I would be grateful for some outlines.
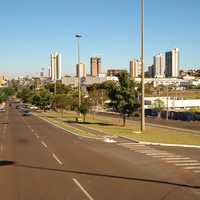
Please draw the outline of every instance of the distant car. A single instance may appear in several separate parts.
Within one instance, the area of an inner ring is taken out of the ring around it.
[[[0,112],[6,112],[6,110],[4,108],[0,108]]]
[[[23,116],[32,116],[32,112],[29,110],[24,110],[23,112]]]
[[[31,108],[29,109],[34,110],[38,110],[38,107],[33,105],[29,107]]]

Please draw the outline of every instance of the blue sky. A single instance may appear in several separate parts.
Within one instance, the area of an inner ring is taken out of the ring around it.
[[[76,58],[76,44],[74,36],[76,33],[80,33],[84,36],[81,40],[81,54],[82,62],[86,63],[89,72],[89,58],[96,55],[101,56],[104,70],[111,67],[122,68],[128,68],[130,58],[139,58],[140,54],[140,0],[125,0],[121,1],[117,0],[79,0],[75,1],[61,0],[54,1],[50,0],[36,0],[32,1],[28,0],[8,0],[1,2],[0,13],[0,72],[8,72],[12,74],[29,74],[39,72],[42,67],[48,67],[50,64],[50,53],[56,51],[62,54],[63,69],[64,73],[72,74],[74,73]],[[200,28],[199,24],[200,18],[200,0],[145,0],[145,39],[146,43],[145,48],[145,61],[146,65],[151,65],[153,55],[169,50],[175,47],[180,48],[181,54],[181,67],[189,66],[193,67],[200,66],[199,54],[200,34]]]

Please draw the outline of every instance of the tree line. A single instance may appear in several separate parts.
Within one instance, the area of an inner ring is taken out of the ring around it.
[[[120,113],[123,118],[123,124],[125,127],[127,115],[128,117],[139,108],[138,99],[140,92],[140,85],[139,85],[131,79],[127,71],[122,71],[118,77],[119,81],[107,81],[103,83],[99,84],[94,84],[86,87],[86,89],[81,91],[81,104],[79,108],[78,101],[78,88],[73,87],[64,85],[60,83],[56,83],[56,94],[55,91],[55,85],[50,83],[46,85],[42,88],[36,91],[32,86],[21,88],[17,93],[17,97],[21,99],[25,103],[29,103],[38,107],[43,110],[51,109],[60,110],[62,114],[64,110],[71,110],[79,112],[83,114],[84,121],[87,113],[92,109],[100,107],[101,109],[106,108],[116,112]]]

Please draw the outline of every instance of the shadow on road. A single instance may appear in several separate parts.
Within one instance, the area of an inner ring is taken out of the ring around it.
[[[107,126],[115,126],[113,124],[109,123],[95,122],[80,122],[69,120],[67,121],[63,121],[67,123],[78,124],[84,124],[88,125],[86,124],[90,125],[94,125]]]
[[[0,167],[3,166],[15,165],[16,163],[13,161],[4,160],[0,160]]]
[[[5,125],[9,124],[7,123],[9,122],[0,122],[0,124]]]
[[[160,184],[182,187],[186,188],[199,189],[200,189],[200,186],[198,185],[194,185],[178,183],[166,181],[150,179],[146,179],[135,177],[131,177],[121,176],[105,174],[93,172],[80,171],[76,170],[58,169],[53,168],[49,168],[34,166],[25,165],[21,164],[16,164],[13,166],[21,168],[25,168],[41,170],[56,171],[56,172],[67,173],[78,174],[90,176],[103,177],[115,179],[119,179],[133,181],[149,183],[153,183]]]

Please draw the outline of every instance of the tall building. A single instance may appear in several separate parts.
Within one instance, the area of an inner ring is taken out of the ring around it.
[[[154,65],[153,63],[154,68],[153,73],[153,77],[165,77],[165,67],[166,69],[165,62],[165,55],[163,54],[159,54],[155,56],[154,57]]]
[[[91,57],[90,62],[91,72],[91,76],[99,76],[97,75],[101,74],[101,58],[99,57]]]
[[[78,78],[79,74],[80,72],[80,78],[85,77],[86,77],[86,69],[85,64],[81,63],[79,64],[81,65],[77,64],[76,67],[76,75]]]
[[[135,60],[131,60],[130,63],[130,76],[134,78],[142,77],[141,76],[141,61],[139,60],[133,59]]]
[[[148,76],[149,78],[153,78],[154,76],[154,65],[152,65],[148,67]]]
[[[180,60],[180,52],[178,48],[173,49],[172,51],[166,52],[165,56],[166,68],[166,77],[177,77],[179,76]]]
[[[108,69],[107,72],[107,76],[117,76],[122,72],[125,70],[119,69]]]
[[[61,54],[55,53],[53,54],[51,54],[51,73],[50,73],[52,81],[53,80],[61,80]]]

